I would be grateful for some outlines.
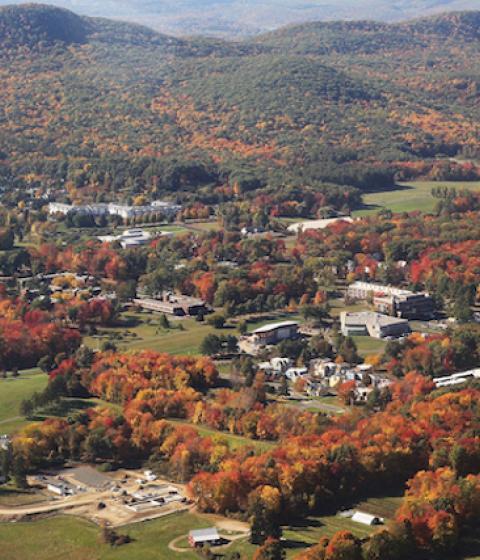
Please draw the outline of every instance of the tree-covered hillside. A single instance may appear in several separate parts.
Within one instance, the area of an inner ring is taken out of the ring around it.
[[[249,188],[308,185],[320,189],[323,182],[355,186],[364,189],[386,188],[395,172],[398,178],[425,175],[435,178],[474,178],[476,169],[444,158],[478,158],[480,153],[480,73],[478,27],[480,12],[452,14],[395,25],[364,22],[313,24],[291,27],[241,43],[206,39],[175,39],[136,25],[82,17],[47,5],[0,9],[0,173],[6,186],[65,184],[87,199],[116,191],[156,193],[164,191],[209,192],[218,200],[220,188],[242,175]]]
[[[76,11],[84,15],[119,19],[141,23],[168,34],[180,35],[201,34],[212,36],[239,37],[267,31],[290,24],[309,21],[351,20],[361,18],[383,21],[400,21],[447,11],[473,10],[478,8],[477,0],[337,0],[328,2],[318,0],[246,0],[101,0],[51,0],[51,4]],[[0,0],[0,5],[9,4],[22,4],[24,0]]]

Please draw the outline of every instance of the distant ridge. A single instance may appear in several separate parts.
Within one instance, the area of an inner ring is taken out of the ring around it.
[[[79,16],[68,10],[41,4],[27,4],[20,6],[6,6],[0,8],[0,45],[7,48],[22,46],[32,47],[41,42],[50,44],[59,42],[67,44],[78,43],[85,43],[91,29],[85,18]]]
[[[434,37],[447,41],[458,39],[475,41],[480,39],[480,11],[469,11],[467,12],[454,12],[397,23],[386,23],[368,20],[350,21],[310,22],[298,25],[290,25],[255,38],[256,43],[273,48],[305,54],[318,54],[334,52],[345,53],[354,52],[372,53],[381,49],[395,49],[420,45]]]
[[[51,0],[54,5],[72,10],[85,16],[100,17],[139,23],[167,34],[176,36],[199,35],[233,38],[252,36],[288,25],[311,21],[325,21],[367,19],[388,22],[396,22],[445,12],[478,9],[478,0],[328,0],[247,0]],[[0,0],[0,5],[11,4],[21,4],[23,0]]]
[[[31,3],[19,5],[0,6],[0,48],[34,47],[40,44],[50,45],[55,44],[83,44],[93,40],[113,44],[122,44],[140,46],[162,46],[168,49],[178,49],[185,45],[185,41],[159,33],[149,28],[132,23],[118,22],[102,18],[82,17],[66,9],[44,4]]]

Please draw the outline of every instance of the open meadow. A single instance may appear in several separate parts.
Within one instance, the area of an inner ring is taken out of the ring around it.
[[[474,191],[480,191],[480,182],[420,181],[413,181],[406,183],[400,183],[396,189],[380,192],[374,192],[363,195],[364,206],[353,213],[354,217],[359,217],[373,214],[385,208],[395,212],[405,212],[420,211],[428,213],[434,211],[436,203],[436,199],[431,194],[432,189],[436,187],[443,186],[459,190],[466,189]]]

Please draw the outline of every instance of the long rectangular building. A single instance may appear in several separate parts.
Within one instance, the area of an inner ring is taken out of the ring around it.
[[[353,299],[366,301],[371,298],[376,311],[393,316],[408,319],[428,319],[433,317],[435,308],[433,299],[427,292],[415,292],[391,286],[359,281],[350,285],[347,290],[347,295]]]

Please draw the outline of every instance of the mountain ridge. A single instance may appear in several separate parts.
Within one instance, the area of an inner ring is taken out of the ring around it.
[[[200,37],[174,38],[132,24],[80,16],[44,6],[30,6],[0,10],[0,79],[4,85],[0,97],[0,172],[18,182],[49,184],[66,183],[95,198],[107,189],[124,189],[127,184],[138,193],[152,189],[176,190],[182,183],[190,193],[206,182],[228,186],[231,177],[246,176],[245,184],[306,185],[329,183],[371,189],[373,180],[382,189],[395,173],[402,178],[415,176],[450,158],[480,159],[480,43],[477,39],[479,12],[459,13],[395,24],[372,22],[332,22],[290,27],[250,40],[238,42]],[[213,191],[211,200],[220,200],[223,195]],[[51,29],[64,20],[63,30]],[[12,35],[12,17],[18,18]],[[472,177],[467,168],[461,178]]]
[[[304,0],[285,0],[280,3],[275,0],[158,0],[154,2],[150,0],[105,0],[100,3],[94,0],[50,0],[57,6],[73,10],[82,15],[135,22],[150,27],[167,34],[178,36],[196,34],[229,37],[245,37],[276,29],[289,24],[320,20],[326,21],[337,20],[373,19],[380,21],[399,21],[446,11],[470,10],[478,7],[476,0],[341,0],[329,3],[318,0],[312,0],[306,4]],[[22,4],[21,0],[0,0],[0,5],[11,4]]]
[[[28,4],[0,6],[0,46],[12,46],[15,42],[23,46],[33,46],[34,42],[81,44],[93,40],[115,43],[150,46],[161,46],[172,49],[179,49],[186,46],[188,40],[226,46],[230,44],[245,47],[246,41],[224,42],[220,43],[214,38],[194,36],[187,38],[179,38],[164,34],[145,26],[134,23],[111,20],[105,18],[81,16],[69,10],[44,3],[26,3]],[[334,42],[336,34],[341,35],[344,49],[348,46],[348,33],[376,34],[380,39],[384,38],[387,45],[399,34],[430,35],[450,40],[459,37],[468,40],[480,40],[480,10],[476,11],[448,12],[443,14],[415,19],[398,23],[387,23],[370,20],[340,21],[325,22],[317,21],[289,25],[268,33],[257,35],[251,43],[268,47],[278,47],[283,40],[285,47],[296,49],[298,45],[292,43],[296,38],[305,43],[305,35],[314,34]],[[31,37],[27,37],[25,30],[30,30]],[[351,48],[357,48],[354,42]]]

